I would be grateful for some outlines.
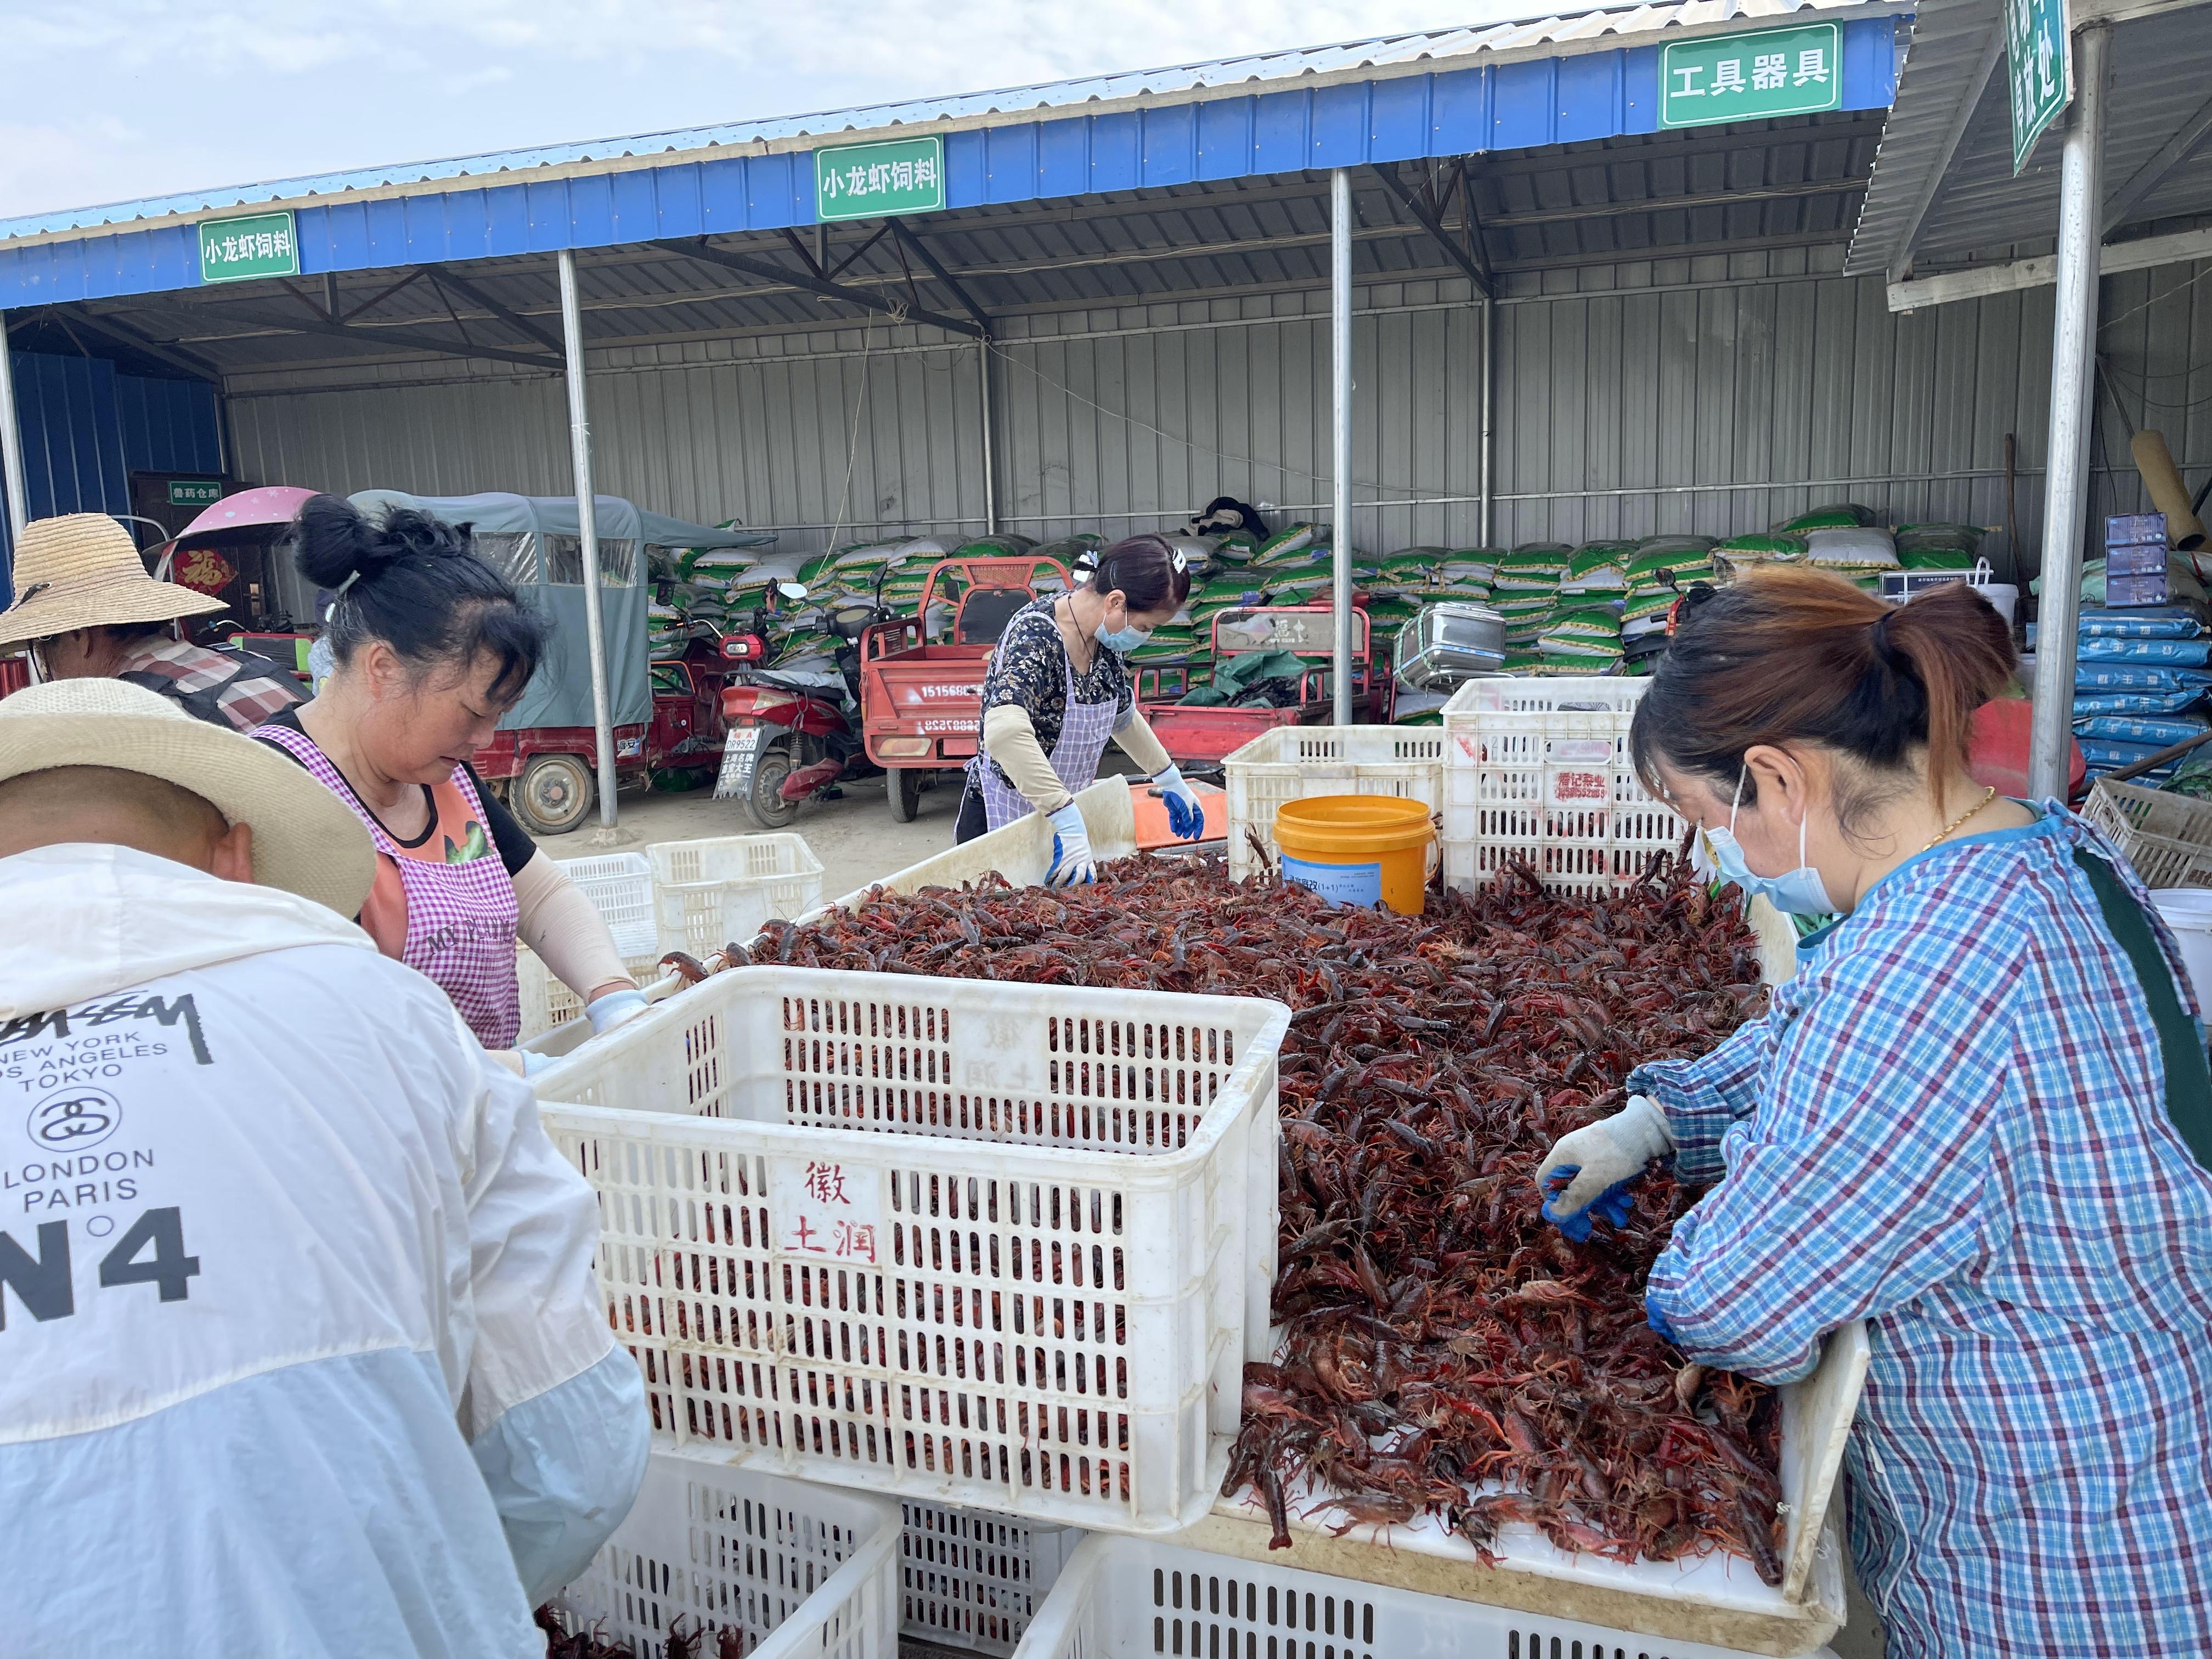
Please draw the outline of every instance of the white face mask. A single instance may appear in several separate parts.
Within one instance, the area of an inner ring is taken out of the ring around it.
[[[1729,827],[1705,832],[1722,875],[1742,889],[1747,899],[1763,894],[1776,909],[1785,914],[1816,915],[1836,912],[1819,871],[1807,861],[1807,819],[1800,819],[1800,866],[1779,877],[1764,877],[1751,872],[1734,831],[1745,773],[1740,772]]]

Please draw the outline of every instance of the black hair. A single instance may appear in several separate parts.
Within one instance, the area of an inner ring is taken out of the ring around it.
[[[502,703],[519,696],[534,672],[546,645],[550,628],[544,617],[524,604],[510,581],[472,551],[466,526],[455,527],[415,509],[394,507],[373,522],[348,500],[319,493],[301,504],[291,530],[295,563],[301,576],[320,588],[339,591],[323,628],[337,662],[343,665],[368,641],[379,639],[418,670],[436,663],[466,668],[486,653],[498,664],[489,693]]]
[[[1162,610],[1171,599],[1178,607],[1188,597],[1192,581],[1186,560],[1164,535],[1146,532],[1124,538],[1104,550],[1089,581],[1092,591],[1100,596],[1120,591],[1132,613]]]

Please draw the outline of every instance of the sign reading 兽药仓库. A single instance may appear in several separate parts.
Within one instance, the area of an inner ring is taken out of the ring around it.
[[[1832,22],[1669,42],[1662,48],[1658,124],[1663,128],[1676,128],[1834,111],[1842,106],[1839,27]]]
[[[815,152],[817,219],[826,222],[941,210],[945,204],[943,137],[931,135],[824,149]]]
[[[300,273],[295,227],[293,213],[286,211],[200,222],[198,226],[200,276],[204,284],[295,275]]]
[[[176,507],[202,507],[214,504],[222,498],[222,485],[219,480],[196,480],[170,479],[167,486],[167,503]]]

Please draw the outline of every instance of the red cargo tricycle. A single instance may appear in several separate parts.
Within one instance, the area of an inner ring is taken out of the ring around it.
[[[1334,720],[1334,614],[1328,605],[1233,609],[1218,613],[1212,628],[1216,668],[1234,656],[1258,651],[1287,651],[1308,662],[1299,677],[1297,702],[1284,706],[1189,706],[1180,701],[1193,687],[1187,668],[1146,668],[1139,674],[1138,700],[1149,724],[1172,758],[1182,767],[1218,769],[1229,754],[1276,726],[1328,724]],[[1373,657],[1368,614],[1355,605],[1352,614],[1352,718],[1354,724],[1386,724],[1392,716],[1395,682],[1386,663],[1379,670]]]
[[[1070,581],[1067,568],[1053,559],[1016,556],[944,560],[931,568],[916,615],[877,623],[860,636],[860,701],[866,756],[885,770],[892,817],[902,823],[915,818],[921,790],[933,773],[964,765],[980,744],[981,687],[992,652],[1013,616],[1045,591],[1065,591]],[[948,592],[953,611],[945,640],[933,643],[927,623],[942,586]],[[1057,590],[1039,586],[1043,573],[1057,577]]]

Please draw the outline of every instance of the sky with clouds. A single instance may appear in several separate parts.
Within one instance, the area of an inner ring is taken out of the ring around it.
[[[764,5],[752,0],[0,0],[0,33],[15,70],[0,114],[0,217],[299,174],[987,88],[1542,14],[1547,9],[1516,0],[1085,0],[1042,6],[1010,0],[817,0]]]

